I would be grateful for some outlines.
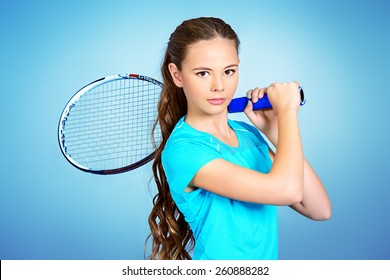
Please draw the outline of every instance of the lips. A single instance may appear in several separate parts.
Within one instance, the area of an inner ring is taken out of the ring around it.
[[[211,99],[207,99],[208,102],[213,105],[222,105],[225,101],[227,99],[223,98],[215,98]]]

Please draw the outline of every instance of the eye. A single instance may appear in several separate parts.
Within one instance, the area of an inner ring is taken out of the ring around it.
[[[195,73],[200,77],[205,77],[209,76],[209,72],[206,71],[203,71]]]
[[[236,70],[232,69],[226,69],[228,70],[224,70],[226,71],[224,72],[226,76],[231,76],[235,74],[236,72]]]

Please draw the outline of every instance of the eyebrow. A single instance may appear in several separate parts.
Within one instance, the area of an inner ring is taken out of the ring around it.
[[[206,70],[210,71],[213,69],[206,67],[196,67],[198,68],[194,68],[193,71],[202,70]],[[227,66],[223,69],[225,69],[233,67],[238,67],[238,64],[232,64]]]

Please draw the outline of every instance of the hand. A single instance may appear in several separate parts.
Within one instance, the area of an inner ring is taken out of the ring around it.
[[[300,107],[300,102],[299,83],[295,81],[294,82],[284,83],[272,83],[269,87],[265,89],[265,93],[267,93],[269,100],[276,115],[280,112],[291,110],[298,111]]]
[[[277,116],[272,109],[264,110],[259,110],[253,111],[253,107],[252,103],[256,103],[259,99],[263,98],[267,88],[256,88],[247,92],[248,103],[244,111],[244,112],[255,127],[257,127],[272,143],[272,144],[276,145],[278,132],[278,123]]]
[[[268,139],[276,146],[278,135],[278,113],[288,110],[299,110],[300,105],[299,82],[292,82],[290,83],[273,83],[267,88],[256,88],[247,92],[248,101],[250,101],[244,111],[249,119],[259,130],[263,132]],[[266,94],[273,108],[272,110],[253,111],[252,103],[255,103]]]

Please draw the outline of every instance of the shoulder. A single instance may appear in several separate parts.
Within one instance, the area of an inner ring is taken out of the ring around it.
[[[254,138],[257,140],[258,140],[264,144],[266,144],[266,142],[259,130],[255,127],[254,126],[242,121],[230,120],[229,119],[229,123],[236,132],[243,134],[249,135],[249,137]]]
[[[162,152],[162,163],[170,188],[176,193],[182,193],[200,168],[209,162],[221,156],[215,146],[210,140],[210,136],[194,129],[187,124],[182,120],[180,120],[171,134]]]
[[[172,132],[164,148],[164,153],[166,154],[172,152],[178,153],[177,152],[182,149],[194,148],[197,146],[207,144],[209,140],[209,136],[202,132],[196,130],[190,126],[185,122],[184,117],[179,120]]]
[[[168,165],[173,164],[177,166],[181,162],[192,162],[197,160],[201,158],[215,158],[218,153],[215,143],[214,144],[209,134],[199,131],[193,128],[184,122],[184,118],[182,118],[177,124],[171,134],[163,150],[162,157],[163,165]]]

